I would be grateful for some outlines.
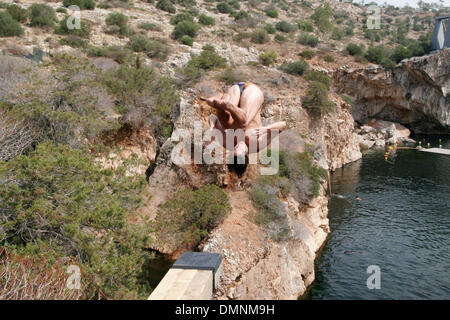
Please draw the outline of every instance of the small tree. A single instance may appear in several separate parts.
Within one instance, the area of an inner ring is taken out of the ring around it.
[[[260,54],[259,56],[259,60],[263,65],[268,66],[276,62],[277,57],[276,53],[273,51],[269,51],[271,52],[265,52]]]
[[[0,12],[0,37],[5,37],[18,36],[23,35],[24,31],[20,24],[15,20],[12,17],[7,11],[2,11],[4,12]]]
[[[48,26],[53,27],[55,23],[56,19],[56,15],[54,9],[51,7],[47,5],[43,4],[32,4],[30,7],[30,25],[33,26]]]

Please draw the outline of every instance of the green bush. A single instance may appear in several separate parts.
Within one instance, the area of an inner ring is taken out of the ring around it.
[[[411,50],[402,46],[398,46],[395,50],[393,54],[391,55],[391,59],[397,63],[399,63],[401,60],[406,59],[412,56],[412,54]]]
[[[281,21],[277,22],[275,26],[277,30],[283,32],[288,33],[294,30],[294,26],[288,22],[283,20],[284,21]]]
[[[162,30],[160,26],[153,23],[144,23],[146,22],[139,24],[139,28],[149,31],[162,31]]]
[[[92,292],[88,292],[87,296],[98,295],[103,298],[116,299],[127,299],[146,298],[150,289],[144,277],[144,270],[146,253],[143,249],[146,239],[144,230],[128,222],[129,216],[142,205],[142,195],[145,189],[145,177],[127,177],[125,166],[114,170],[103,170],[95,164],[93,157],[87,152],[72,149],[67,146],[44,143],[37,146],[31,154],[17,157],[0,165],[0,211],[2,215],[0,222],[2,245],[11,247],[25,255],[30,256],[39,253],[51,261],[63,259],[81,267],[86,279],[92,279]]]
[[[87,52],[88,56],[93,57],[106,57],[112,59],[117,62],[121,64],[126,62],[130,56],[132,52],[128,49],[126,47],[118,46],[100,47],[92,46],[88,46]]]
[[[217,10],[221,13],[231,13],[233,12],[233,8],[227,3],[223,2],[219,2],[217,5]]]
[[[299,34],[297,41],[300,44],[307,45],[311,47],[315,47],[318,45],[319,41],[320,40],[313,35],[304,33],[300,35]]]
[[[230,85],[234,84],[238,82],[245,82],[247,77],[247,76],[238,69],[230,67],[228,67],[220,74],[219,79],[221,81],[228,85]]]
[[[331,80],[325,73],[318,71],[312,71],[305,76],[305,80],[306,79],[310,81],[316,81],[324,84],[327,88],[327,90],[329,90],[331,86]]]
[[[306,95],[303,100],[303,106],[312,112],[315,112],[321,114],[332,111],[334,104],[329,100],[328,96],[329,90],[326,84],[318,81],[312,81],[309,85]]]
[[[108,26],[114,26],[118,28],[117,31],[120,35],[129,35],[130,31],[129,27],[128,26],[128,17],[120,13],[109,13],[105,21]]]
[[[299,55],[306,59],[312,59],[316,54],[317,53],[311,50],[303,50],[303,51],[299,53]]]
[[[256,29],[258,30],[254,30],[251,34],[251,41],[255,43],[263,44],[269,41],[269,37],[267,31],[263,29]]]
[[[25,9],[15,4],[11,4],[7,9],[7,10],[14,20],[15,20],[21,23],[25,23],[28,19],[28,11]]]
[[[193,16],[187,13],[180,13],[171,17],[170,22],[170,24],[175,25],[179,23],[180,22],[184,21],[188,21],[193,22]]]
[[[248,19],[249,17],[249,15],[247,11],[241,10],[233,14],[235,20],[237,21],[245,19]]]
[[[69,36],[60,39],[60,44],[63,45],[67,45],[74,48],[87,48],[88,42],[78,36],[74,35],[67,35]]]
[[[170,13],[174,13],[176,12],[176,8],[175,7],[170,0],[159,0],[156,5],[156,8]]]
[[[266,11],[266,15],[272,18],[277,18],[278,16],[278,11],[275,9],[270,9]]]
[[[302,75],[309,70],[309,64],[305,61],[302,60],[298,61],[289,63],[285,63],[279,68],[283,71],[289,74],[296,75]]]
[[[381,64],[386,60],[386,55],[385,50],[383,46],[379,46],[375,47],[374,46],[370,46],[367,51],[365,56],[369,61],[374,63]]]
[[[266,66],[268,66],[274,63],[275,63],[276,59],[277,59],[277,55],[275,52],[272,51],[268,52],[260,53],[259,58],[260,63]]]
[[[311,21],[307,20],[300,20],[302,21],[298,22],[298,28],[302,31],[309,32],[313,32],[313,25]]]
[[[332,57],[334,56],[329,55],[326,55],[325,54],[324,59],[326,62],[330,62],[330,63],[335,61],[336,60]]]
[[[349,43],[346,48],[346,50],[349,54],[353,56],[362,55],[363,53],[363,48],[360,46],[354,43]]]
[[[181,43],[186,45],[191,46],[193,45],[193,40],[190,36],[186,35],[184,35],[180,40]]]
[[[344,34],[342,30],[338,28],[334,28],[332,33],[331,35],[331,39],[338,41],[338,40],[342,40],[344,36]]]
[[[83,18],[80,23],[81,27],[80,29],[69,29],[67,25],[67,22],[69,18],[69,16],[67,16],[61,20],[58,27],[54,30],[57,34],[66,35],[70,34],[82,37],[88,37],[90,33],[90,23],[85,21]]]
[[[274,38],[275,41],[282,43],[287,41],[287,38],[281,34],[276,34]]]
[[[81,10],[91,10],[95,8],[95,4],[96,5],[94,0],[64,0],[63,3],[64,6],[67,7],[74,5],[78,6]]]
[[[325,3],[316,8],[314,12],[311,16],[311,18],[314,22],[321,32],[327,32],[331,31],[333,25],[330,20],[331,16],[332,16],[332,11],[331,6],[327,3]]]
[[[204,14],[201,14],[198,18],[198,23],[204,25],[215,25],[215,19],[212,17],[208,16]]]
[[[231,208],[227,194],[215,185],[204,185],[197,190],[183,189],[177,192],[167,201],[161,206],[157,213],[156,219],[156,233],[158,241],[174,250],[184,247],[192,248],[199,242],[207,236],[210,231],[224,220],[227,215],[231,212]]]
[[[271,24],[267,23],[264,28],[268,34],[275,34],[276,32],[276,28]]]
[[[47,5],[43,4],[32,4],[30,7],[30,25],[33,26],[47,26],[54,27],[54,26],[56,19],[57,21],[55,12],[53,8]]]
[[[23,35],[24,31],[20,24],[15,20],[12,17],[7,11],[2,11],[4,12],[0,12],[0,37],[5,37],[18,36]]]
[[[195,23],[191,21],[187,21],[185,20],[180,22],[176,25],[172,34],[173,39],[179,39],[186,35],[190,36],[191,38],[195,38],[199,29],[199,26]]]

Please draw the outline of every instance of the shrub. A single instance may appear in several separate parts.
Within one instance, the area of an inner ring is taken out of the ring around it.
[[[53,8],[47,5],[43,4],[32,4],[30,7],[30,25],[33,26],[48,26],[53,27],[56,20],[56,16],[55,12]]]
[[[299,53],[299,55],[306,59],[311,59],[317,54],[314,51],[310,50],[303,50],[303,51]]]
[[[287,41],[287,38],[281,34],[276,34],[274,38],[275,40],[276,41],[282,43]]]
[[[312,81],[309,85],[306,95],[303,100],[303,106],[309,110],[309,111],[321,114],[326,112],[333,111],[333,103],[329,100],[328,95],[328,90],[327,85],[321,82],[317,81]]]
[[[311,21],[307,20],[300,20],[302,21],[298,22],[298,28],[302,31],[309,32],[313,32],[313,25]]]
[[[175,7],[170,0],[159,0],[156,5],[156,8],[170,13],[174,13],[176,12],[176,8]]]
[[[360,46],[354,43],[349,43],[346,48],[346,50],[350,55],[354,56],[358,55],[362,55],[363,51],[363,48]]]
[[[15,20],[11,17],[11,15],[6,11],[2,11],[4,12],[0,12],[0,37],[5,37],[18,36],[23,35],[24,31],[20,24]]]
[[[158,241],[174,249],[185,247],[193,248],[199,242],[208,235],[213,228],[223,221],[226,216],[231,212],[231,208],[227,194],[215,185],[204,185],[197,190],[183,189],[177,192],[167,201],[161,206],[157,213],[156,220],[156,232]]]
[[[338,28],[334,28],[332,33],[331,35],[331,39],[336,40],[342,40],[344,36],[343,31]]]
[[[131,54],[130,50],[124,47],[120,46],[98,47],[92,46],[88,46],[87,55],[93,57],[106,57],[112,59],[121,64],[126,62],[129,57]]]
[[[272,51],[268,52],[265,52],[260,54],[259,56],[259,60],[263,65],[268,66],[276,62],[277,57],[276,53]]]
[[[278,11],[275,9],[270,9],[266,11],[266,15],[272,18],[277,18],[278,16]]]
[[[412,53],[409,49],[402,46],[398,46],[395,50],[393,54],[391,55],[391,59],[397,63],[398,63],[402,60],[411,57]]]
[[[171,17],[170,22],[170,24],[175,25],[179,23],[180,22],[184,21],[188,21],[192,22],[194,21],[192,16],[190,14],[186,13],[180,13]]]
[[[148,57],[153,58],[157,58],[162,60],[166,59],[170,52],[170,47],[160,41],[156,40],[150,40],[143,35],[139,34],[130,38],[129,44],[129,48],[135,52],[141,52],[146,53]]]
[[[277,22],[275,26],[277,30],[281,31],[282,32],[288,33],[294,30],[294,26],[288,22],[283,20],[284,21],[281,21]]]
[[[233,8],[227,3],[223,2],[221,2],[217,4],[217,10],[221,13],[229,13],[233,12]]]
[[[195,23],[191,21],[186,21],[186,20],[180,22],[176,25],[172,34],[173,39],[179,39],[185,35],[187,35],[191,37],[191,38],[195,38],[199,29],[199,26]]]
[[[60,21],[59,26],[54,31],[58,34],[67,35],[69,34],[78,36],[82,37],[86,37],[89,36],[90,32],[90,23],[89,23],[82,19],[80,23],[81,28],[79,29],[75,28],[73,29],[69,29],[67,25],[68,20],[70,16],[66,16],[65,18]]]
[[[0,224],[4,244],[14,247],[27,255],[38,253],[52,259],[64,259],[71,264],[81,265],[85,277],[93,279],[95,294],[101,290],[103,298],[128,299],[144,298],[148,293],[149,287],[142,282],[145,259],[144,245],[145,237],[141,229],[127,223],[127,213],[132,214],[142,203],[141,195],[145,189],[145,179],[141,177],[128,177],[124,166],[114,171],[101,169],[97,166],[89,153],[66,146],[44,143],[38,145],[32,154],[17,157],[6,163],[0,163],[0,210],[2,217]]]
[[[365,56],[369,61],[374,63],[381,64],[386,60],[386,56],[384,47],[383,46],[379,46],[375,47],[374,46],[370,46],[367,51],[366,55]]]
[[[258,30],[254,30],[251,35],[251,40],[252,42],[261,44],[265,43],[269,41],[269,37],[267,31],[263,29],[256,29]]]
[[[324,84],[327,88],[327,90],[329,90],[331,85],[331,80],[325,73],[318,71],[313,71],[311,72],[305,76],[305,80],[306,79],[310,81],[316,81]]]
[[[330,20],[331,14],[332,16],[332,11],[331,6],[327,3],[326,3],[317,7],[314,12],[311,16],[311,18],[314,22],[321,32],[329,32],[332,28],[332,24]]]
[[[7,9],[7,10],[14,20],[15,20],[21,23],[25,23],[28,19],[28,11],[25,9],[15,4],[11,4]]]
[[[297,42],[301,44],[306,45],[313,47],[315,47],[318,45],[319,41],[320,40],[313,35],[312,35],[304,33],[304,34],[299,35]]]
[[[193,40],[190,36],[186,35],[184,35],[180,40],[181,43],[186,45],[191,46],[193,45]]]
[[[289,63],[285,63],[279,68],[283,71],[289,74],[296,75],[302,75],[307,71],[309,70],[309,66],[307,62],[302,60],[298,61]]]
[[[234,84],[238,82],[245,82],[247,76],[238,69],[229,67],[224,70],[219,77],[219,80],[223,82],[228,85],[230,85]]]
[[[94,0],[64,0],[63,3],[64,6],[67,7],[74,5],[78,6],[81,10],[91,10],[95,8],[95,4],[96,5]]]
[[[326,55],[325,54],[324,59],[326,62],[330,62],[330,63],[335,61],[336,60],[332,57],[334,56],[329,55]]]
[[[162,30],[160,26],[153,23],[144,23],[146,22],[139,24],[139,28],[143,29],[149,31],[147,30],[156,31],[162,31]]]
[[[234,18],[236,21],[245,19],[249,18],[249,16],[248,12],[241,10],[240,11],[233,14]]]
[[[109,13],[105,21],[108,26],[114,26],[118,28],[117,31],[120,35],[128,35],[130,32],[128,25],[128,17],[120,13]]]
[[[67,45],[74,48],[86,48],[88,44],[89,43],[85,40],[75,35],[70,35],[66,37],[61,39],[60,40],[60,44],[63,45]]]
[[[17,119],[9,115],[6,111],[2,111],[2,107],[0,107],[0,162],[7,161],[24,152],[29,148],[35,139],[34,135],[29,125],[21,118]]]
[[[201,14],[198,18],[198,23],[204,25],[215,25],[215,19],[212,17],[208,16],[204,14]]]
[[[276,32],[276,28],[271,24],[266,24],[264,28],[268,34],[275,34]]]

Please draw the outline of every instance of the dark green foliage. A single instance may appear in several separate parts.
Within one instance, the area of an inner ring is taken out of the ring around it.
[[[7,10],[14,20],[15,20],[21,23],[25,23],[28,19],[28,11],[25,9],[15,4],[8,6]]]
[[[331,86],[331,80],[325,73],[318,71],[312,71],[305,76],[305,80],[306,79],[310,81],[316,81],[322,83],[326,86],[327,90],[329,90]]]
[[[266,24],[264,28],[268,34],[274,34],[276,33],[276,29],[273,25],[268,23],[269,24]]]
[[[180,22],[184,21],[188,21],[193,22],[193,16],[187,13],[180,13],[171,17],[170,22],[173,25],[175,25],[179,23]]]
[[[174,5],[173,5],[171,1],[167,0],[159,0],[156,5],[156,9],[157,8],[164,11],[171,13],[175,13],[176,11],[176,9]]]
[[[234,84],[238,82],[245,82],[247,77],[247,76],[238,69],[230,67],[228,67],[223,71],[219,77],[219,80],[223,82],[228,85],[230,85]]]
[[[60,21],[59,25],[55,30],[56,34],[66,35],[70,34],[82,37],[88,37],[90,33],[90,23],[85,20],[82,19],[80,23],[81,27],[80,29],[75,28],[73,29],[69,29],[67,25],[67,22],[70,16],[66,16],[65,18]]]
[[[204,14],[201,14],[198,18],[198,23],[204,25],[215,25],[215,19],[212,17],[208,16]]]
[[[277,22],[275,26],[277,30],[283,32],[288,33],[294,30],[294,25],[293,25],[288,22],[283,20],[284,21],[281,21]]]
[[[251,34],[251,40],[252,42],[261,44],[265,43],[269,41],[269,37],[267,31],[263,29],[256,29],[258,30],[254,30]]]
[[[326,55],[325,54],[324,59],[326,62],[330,62],[330,63],[335,61],[336,60],[332,57],[334,56],[329,55]]]
[[[272,18],[277,18],[278,16],[278,11],[275,9],[270,9],[266,11],[266,15]]]
[[[146,298],[150,289],[143,279],[143,268],[145,261],[145,253],[142,249],[145,242],[145,232],[136,226],[127,223],[126,214],[135,211],[142,203],[141,195],[145,189],[145,179],[141,177],[126,177],[124,166],[114,171],[100,169],[94,162],[93,158],[89,153],[49,143],[44,143],[37,146],[35,151],[28,155],[20,156],[0,164],[0,246],[10,246],[27,256],[36,254],[45,255],[50,261],[63,258],[72,260],[69,264],[76,264],[82,267],[84,278],[93,280],[92,292],[86,294],[90,296],[97,294],[102,298],[119,299]]]
[[[266,66],[268,66],[274,63],[275,63],[276,59],[277,59],[277,55],[275,52],[272,51],[268,52],[260,53],[259,58],[260,63]]]
[[[24,32],[23,28],[21,26],[17,21],[12,18],[10,14],[6,11],[2,11],[1,13],[0,11],[0,37],[4,37],[19,36],[23,34]]]
[[[56,15],[54,9],[51,7],[47,5],[43,4],[32,4],[30,7],[30,25],[33,26],[46,26],[53,27],[55,23],[56,19]]]
[[[199,26],[195,23],[191,21],[187,21],[185,20],[180,22],[176,25],[172,34],[173,39],[179,39],[185,35],[187,35],[191,37],[191,38],[195,38],[199,29]]]
[[[284,35],[280,34],[276,34],[274,38],[275,41],[282,43],[287,41],[287,39]]]
[[[180,40],[181,43],[186,45],[191,46],[193,45],[193,40],[190,36],[186,35],[184,35]]]
[[[332,15],[332,10],[329,4],[325,3],[316,8],[314,12],[311,16],[311,18],[314,22],[321,32],[327,32],[331,31],[333,25],[332,24],[330,20],[330,19]]]
[[[162,60],[166,59],[170,52],[170,47],[165,44],[159,41],[155,40],[149,40],[145,35],[139,34],[130,38],[129,46],[132,51],[137,52],[141,52],[146,53],[148,57],[153,58],[158,58]]]
[[[91,10],[95,8],[95,4],[96,5],[94,0],[64,0],[63,3],[64,6],[67,7],[74,5],[78,6],[81,10]]]
[[[223,2],[219,2],[217,5],[217,10],[221,13],[231,13],[233,12],[233,8],[227,3]]]
[[[249,18],[249,15],[247,11],[246,11],[241,10],[233,14],[235,20],[237,21],[247,19]]]
[[[295,75],[302,75],[309,70],[309,65],[306,61],[302,60],[298,61],[289,63],[285,63],[279,68],[283,71],[290,74]]]
[[[306,59],[310,59],[314,57],[316,54],[317,53],[311,50],[303,50],[303,51],[299,53],[299,55]]]
[[[318,45],[319,41],[319,39],[313,35],[312,34],[308,34],[304,33],[300,35],[299,36],[297,42],[301,44],[306,45],[313,47],[315,47]]]
[[[391,55],[391,59],[397,63],[398,63],[402,60],[410,57],[412,54],[411,50],[402,46],[398,46],[395,50],[393,54]]]
[[[139,128],[145,126],[151,129],[156,137],[162,141],[170,135],[172,130],[172,125],[170,117],[179,102],[179,96],[172,80],[166,77],[160,77],[152,68],[144,67],[136,68],[125,65],[121,65],[119,68],[111,70],[104,76],[104,82],[111,93],[116,97],[119,110],[123,115],[123,120],[135,127]]]
[[[197,190],[183,189],[175,193],[172,198],[163,204],[158,211],[156,219],[156,230],[157,240],[172,249],[176,249],[184,247],[192,248],[199,242],[208,235],[213,228],[223,221],[226,216],[231,212],[231,208],[227,194],[215,185],[203,185]]]
[[[60,44],[63,45],[67,45],[74,48],[87,48],[88,42],[85,40],[75,35],[70,35],[66,37],[60,39]]]
[[[346,50],[350,55],[355,56],[362,55],[363,53],[363,47],[354,43],[349,43],[346,48]]]
[[[154,31],[162,31],[161,27],[160,26],[153,23],[141,23],[139,26],[139,28],[143,29],[149,31],[147,30]]]
[[[303,106],[310,111],[315,113],[322,114],[333,110],[333,103],[329,100],[328,96],[329,90],[326,84],[322,82],[316,81],[312,81],[309,85],[306,95],[303,100]]]
[[[367,51],[365,56],[368,61],[378,64],[383,65],[387,63],[388,58],[386,54],[385,48],[383,46],[379,46],[375,47],[374,46],[370,46]]]
[[[117,33],[124,36],[129,35],[130,31],[128,25],[128,17],[120,13],[110,13],[107,17],[105,21],[108,26],[112,26],[117,28]]]
[[[300,20],[302,21],[298,22],[298,28],[302,31],[309,32],[313,32],[313,25],[311,21],[307,20]]]
[[[128,48],[120,46],[98,47],[92,46],[88,46],[87,52],[88,56],[93,57],[106,57],[112,59],[121,64],[126,62],[132,53]]]
[[[331,35],[331,39],[336,40],[342,40],[344,36],[344,32],[340,29],[338,28],[334,28],[332,33]]]

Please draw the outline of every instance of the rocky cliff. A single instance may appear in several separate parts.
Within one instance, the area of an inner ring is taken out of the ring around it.
[[[450,129],[450,48],[421,57],[416,57],[402,61],[391,71],[385,71],[383,67],[371,66],[366,68],[356,69],[340,68],[334,75],[337,91],[348,95],[355,99],[356,105],[352,108],[351,112],[355,120],[361,123],[365,123],[374,118],[398,122],[407,126],[417,133],[448,133]]]

